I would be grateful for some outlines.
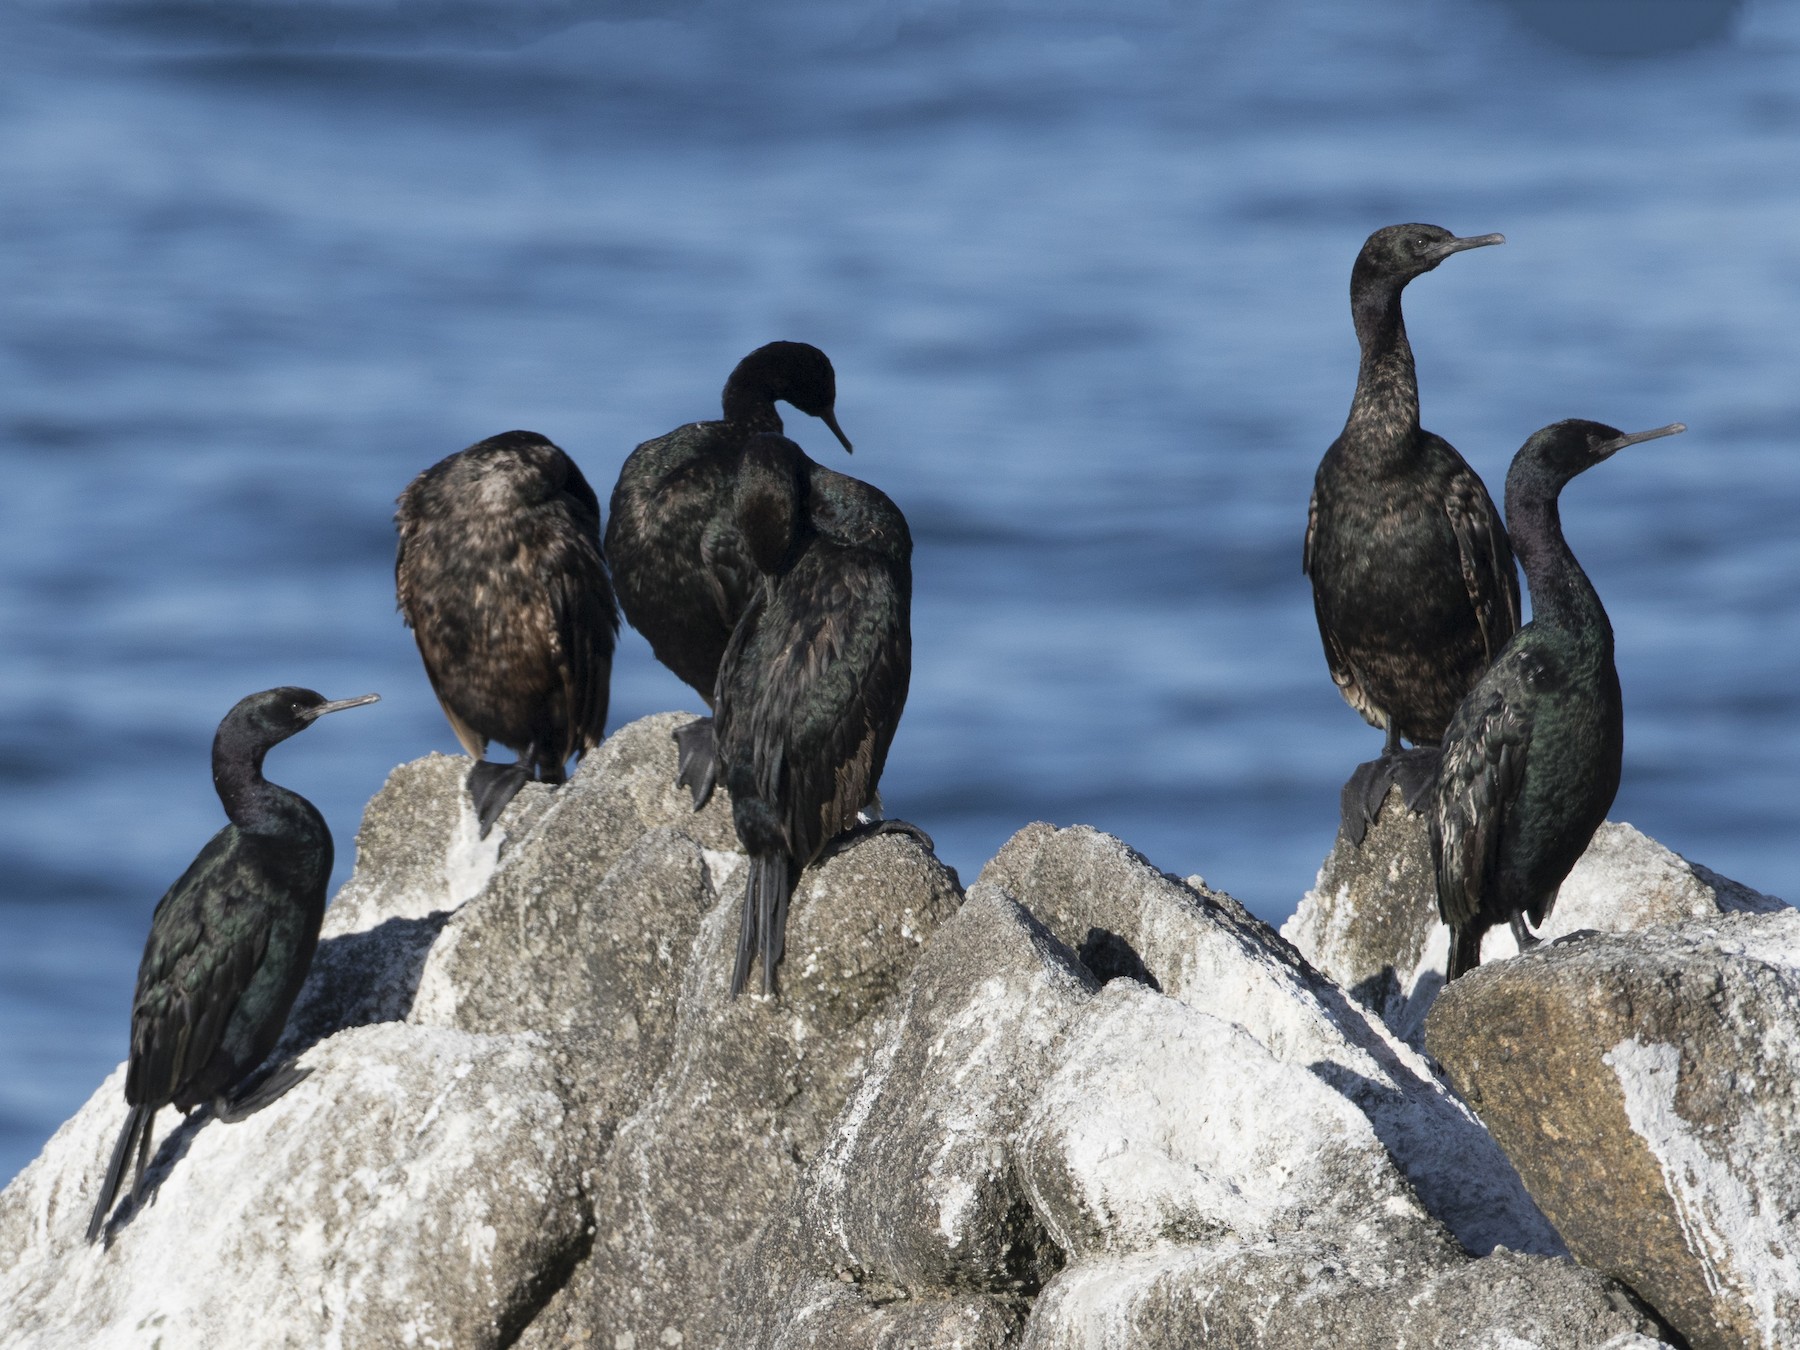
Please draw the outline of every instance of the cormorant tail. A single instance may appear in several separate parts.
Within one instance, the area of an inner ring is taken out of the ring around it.
[[[1445,984],[1478,967],[1481,961],[1481,947],[1484,931],[1473,923],[1451,929],[1451,945]]]
[[[741,915],[739,939],[731,989],[733,999],[743,991],[754,956],[760,951],[763,962],[763,993],[775,993],[774,971],[784,951],[785,926],[792,881],[791,863],[782,853],[766,853],[751,858]]]
[[[146,1105],[134,1105],[130,1109],[126,1120],[120,1131],[86,1234],[86,1241],[93,1244],[102,1232],[123,1179],[126,1164],[134,1149],[138,1152],[138,1180],[134,1184],[134,1195],[140,1183],[144,1162],[143,1152],[150,1136],[149,1126],[156,1108]]]

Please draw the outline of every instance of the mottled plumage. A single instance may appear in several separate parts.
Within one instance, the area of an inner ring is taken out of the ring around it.
[[[1349,418],[1318,467],[1303,551],[1303,571],[1311,579],[1316,615],[1331,675],[1348,703],[1387,735],[1382,759],[1360,769],[1346,793],[1345,826],[1358,841],[1397,773],[1408,789],[1409,804],[1415,805],[1429,779],[1404,770],[1399,740],[1433,747],[1465,694],[1519,625],[1519,590],[1512,552],[1500,516],[1478,476],[1446,440],[1420,428],[1416,375],[1400,307],[1404,285],[1457,251],[1502,241],[1499,235],[1460,239],[1435,226],[1403,224],[1375,232],[1364,245],[1353,268],[1350,298],[1362,359]]]
[[[485,831],[525,780],[561,784],[568,759],[595,747],[603,737],[619,611],[602,557],[598,498],[570,457],[534,432],[513,431],[484,440],[441,461],[415,478],[398,500],[396,579],[399,609],[412,629],[433,689],[461,743],[478,762],[492,740],[519,752],[518,767],[477,765],[470,780]]]
[[[282,687],[246,697],[220,724],[213,746],[214,783],[231,823],[212,838],[155,909],[134,995],[125,1097],[130,1109],[89,1224],[88,1241],[98,1238],[134,1154],[133,1200],[139,1199],[156,1110],[168,1104],[185,1111],[207,1102],[225,1118],[274,1093],[247,1080],[276,1045],[317,944],[333,856],[332,836],[319,812],[304,798],[263,778],[263,758],[268,749],[330,712],[375,701],[375,694],[332,703],[306,688]],[[278,1087],[292,1086],[298,1075],[288,1075]]]
[[[738,524],[760,580],[720,666],[716,717],[718,748],[740,841],[751,858],[732,993],[741,992],[754,956],[761,952],[764,993],[772,993],[783,949],[788,899],[802,869],[856,822],[859,811],[873,799],[905,703],[910,675],[911,538],[901,511],[878,489],[815,464],[786,438],[765,434],[746,446],[734,496]]]
[[[1628,436],[1601,424],[1571,419],[1535,432],[1515,458],[1506,482],[1507,517],[1532,598],[1533,618],[1506,646],[1457,710],[1444,737],[1429,826],[1440,916],[1452,931],[1448,979],[1479,965],[1482,936],[1495,924],[1510,923],[1522,947],[1534,941],[1523,923],[1539,926],[1550,913],[1558,889],[1604,819],[1619,785],[1623,743],[1622,699],[1613,656],[1613,635],[1603,605],[1562,537],[1557,501],[1568,480],[1629,444],[1683,430],[1680,424]]]
[[[605,545],[625,618],[647,639],[657,659],[713,706],[719,665],[737,622],[755,594],[759,578],[747,555],[735,516],[733,493],[740,457],[750,436],[783,430],[775,405],[778,399],[824,421],[848,452],[852,447],[835,421],[835,373],[824,353],[806,343],[772,342],[748,354],[732,372],[722,393],[722,420],[689,424],[638,446],[624,463],[611,498]],[[682,732],[682,781],[693,786],[698,807],[710,791],[714,769],[708,718]]]

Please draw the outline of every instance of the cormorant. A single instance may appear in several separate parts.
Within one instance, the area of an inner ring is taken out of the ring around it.
[[[826,354],[809,344],[777,340],[752,351],[732,370],[722,393],[723,420],[692,423],[639,445],[625,461],[612,494],[605,544],[625,618],[647,639],[656,658],[714,707],[719,661],[760,579],[739,534],[733,502],[733,485],[745,442],[758,433],[780,433],[784,427],[774,404],[778,399],[824,421],[848,453],[853,448],[835,419],[835,372]],[[704,717],[675,733],[680,749],[678,783],[691,788],[696,809],[705,804],[717,775],[711,717]]]
[[[156,1111],[171,1104],[184,1112],[206,1102],[221,1119],[235,1120],[272,1100],[306,1075],[290,1067],[257,1079],[254,1072],[277,1043],[317,946],[334,847],[327,824],[312,803],[262,776],[265,752],[328,713],[377,701],[376,694],[332,702],[308,688],[280,687],[248,696],[235,705],[219,725],[212,751],[214,784],[231,823],[216,834],[156,906],[134,993],[125,1098],[130,1106],[87,1230],[89,1243],[99,1237],[134,1151],[133,1200],[140,1200]]]
[[[872,801],[904,706],[910,677],[911,538],[903,514],[885,494],[867,484],[816,465],[792,442],[778,435],[758,435],[745,445],[734,491],[735,521],[759,582],[723,656],[717,681],[717,754],[732,801],[734,824],[750,863],[731,989],[734,997],[743,989],[754,955],[761,952],[764,994],[772,994],[783,949],[788,902],[801,871],[857,823],[858,811]],[[899,822],[879,822],[870,828],[918,831]]]
[[[594,747],[603,738],[619,615],[602,553],[598,499],[579,469],[560,448],[536,433],[514,430],[482,441],[421,472],[398,498],[396,580],[399,609],[411,627],[433,689],[460,742],[477,761],[467,780],[484,836],[525,781],[562,784],[568,759]],[[520,754],[516,765],[493,765],[483,759],[488,741],[497,741]]]
[[[1448,980],[1478,966],[1482,936],[1496,923],[1510,923],[1522,949],[1535,943],[1523,920],[1539,926],[1551,911],[1558,889],[1604,819],[1620,782],[1624,726],[1612,631],[1600,599],[1563,539],[1557,496],[1570,479],[1628,445],[1680,432],[1682,423],[1628,435],[1590,421],[1565,420],[1536,432],[1515,456],[1506,483],[1506,519],[1529,585],[1534,617],[1512,639],[1460,705],[1444,738],[1429,828],[1440,916],[1451,930]]]
[[[1311,579],[1317,619],[1331,675],[1348,703],[1387,735],[1381,758],[1358,768],[1344,788],[1344,825],[1353,842],[1360,842],[1392,783],[1401,784],[1408,806],[1417,810],[1429,785],[1436,756],[1401,752],[1401,737],[1423,748],[1436,746],[1459,702],[1519,625],[1519,591],[1513,556],[1499,514],[1478,476],[1447,441],[1420,428],[1416,375],[1402,316],[1401,294],[1407,283],[1459,251],[1505,242],[1500,234],[1460,238],[1434,225],[1387,226],[1368,237],[1353,266],[1350,295],[1361,360],[1355,394],[1344,429],[1326,452],[1317,471],[1304,547],[1303,570]]]

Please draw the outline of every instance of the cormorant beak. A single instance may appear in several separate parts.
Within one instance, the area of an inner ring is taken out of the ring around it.
[[[853,453],[853,446],[839,426],[835,418],[834,409],[828,408],[819,414],[820,419],[826,424],[843,446],[847,453]]]
[[[1685,424],[1677,422],[1655,429],[1627,434],[1602,444],[1596,448],[1596,453],[1603,459],[1630,445],[1680,433],[1687,429]]]
[[[308,720],[314,720],[326,714],[379,701],[380,695],[376,693],[370,693],[359,697],[329,702],[312,709]]]
[[[1502,244],[1506,241],[1504,235],[1496,233],[1486,235],[1467,237],[1456,237],[1443,241],[1436,247],[1434,261],[1439,261],[1455,253],[1485,246]]]

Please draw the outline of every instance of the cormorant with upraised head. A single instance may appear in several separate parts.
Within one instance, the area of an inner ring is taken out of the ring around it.
[[[751,436],[784,429],[775,404],[781,400],[825,422],[848,453],[853,448],[835,419],[835,372],[826,354],[809,344],[778,340],[750,352],[730,374],[722,394],[723,420],[688,424],[637,447],[624,463],[612,495],[605,545],[625,617],[648,641],[657,659],[699,694],[711,710],[721,657],[760,580],[738,530],[733,493],[740,455]],[[678,782],[691,788],[696,808],[705,804],[716,777],[712,718],[702,718],[675,733],[681,751]]]
[[[1518,580],[1505,529],[1482,481],[1450,444],[1421,427],[1414,361],[1402,318],[1401,295],[1408,282],[1460,251],[1503,242],[1499,234],[1460,238],[1437,226],[1408,223],[1377,230],[1365,243],[1353,267],[1350,298],[1362,359],[1347,424],[1319,463],[1302,557],[1331,674],[1347,702],[1387,736],[1381,758],[1358,768],[1344,788],[1344,829],[1359,843],[1393,782],[1401,784],[1408,806],[1418,809],[1431,780],[1435,756],[1402,752],[1401,737],[1420,747],[1435,747],[1460,701],[1519,625]]]
[[[171,1104],[185,1112],[206,1102],[221,1119],[234,1120],[269,1102],[305,1076],[292,1068],[257,1078],[254,1073],[278,1041],[317,946],[334,852],[330,832],[318,810],[298,794],[267,781],[262,772],[265,752],[328,713],[376,701],[375,694],[330,703],[309,689],[282,687],[247,696],[219,724],[212,751],[214,784],[231,823],[215,835],[156,906],[134,993],[125,1097],[130,1106],[87,1230],[89,1243],[101,1234],[128,1165],[135,1155],[132,1200],[139,1201],[156,1111]]]
[[[802,870],[858,822],[858,812],[875,798],[887,754],[905,705],[910,675],[911,538],[903,514],[887,496],[866,483],[818,466],[784,436],[759,434],[746,444],[733,493],[737,526],[759,581],[720,664],[716,713],[717,755],[731,796],[735,828],[750,862],[731,989],[734,998],[744,986],[754,957],[761,954],[763,993],[773,994],[791,893]],[[902,829],[924,837],[902,822],[878,822],[872,829]]]
[[[603,738],[619,615],[603,558],[598,499],[580,470],[560,448],[533,432],[512,431],[484,440],[421,472],[398,498],[396,580],[399,609],[412,629],[432,687],[459,740],[476,761],[467,780],[484,836],[520,787],[533,778],[550,785],[565,782],[567,760],[594,747]],[[519,752],[516,765],[494,765],[483,759],[489,740]]]
[[[1533,616],[1502,651],[1458,709],[1443,740],[1429,828],[1440,916],[1451,930],[1448,980],[1479,965],[1482,936],[1495,924],[1510,923],[1522,949],[1536,942],[1523,921],[1537,927],[1548,917],[1560,886],[1605,818],[1620,781],[1623,740],[1622,703],[1611,626],[1598,596],[1563,538],[1558,507],[1559,492],[1572,478],[1626,446],[1685,430],[1681,423],[1629,435],[1597,423],[1570,419],[1542,429],[1527,441],[1513,461],[1506,483],[1506,519],[1529,585]]]

